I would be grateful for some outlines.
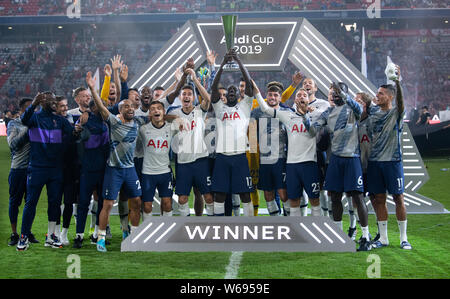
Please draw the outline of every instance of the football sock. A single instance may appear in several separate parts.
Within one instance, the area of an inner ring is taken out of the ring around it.
[[[270,215],[271,216],[278,216],[278,211],[279,213],[278,206],[275,200],[274,200],[267,202],[267,208]]]
[[[368,242],[370,238],[369,237],[369,230],[368,226],[363,227],[361,226],[362,233],[362,237],[366,239]]]
[[[233,212],[234,216],[240,216],[240,196],[237,194],[232,194],[232,198]]]
[[[61,226],[62,225],[58,224],[56,225],[55,226],[55,230],[54,234],[59,238],[60,238],[61,232]]]
[[[301,216],[300,207],[290,207],[290,216]]]
[[[348,204],[349,220],[349,224],[350,228],[355,228],[356,226],[356,215],[354,211],[353,205],[352,198],[346,195],[344,196]]]
[[[379,241],[383,244],[389,244],[388,237],[387,229],[388,221],[378,221],[378,224],[380,236]]]
[[[152,217],[152,212],[148,213],[143,212],[143,221],[144,221],[149,218]]]
[[[400,233],[400,243],[407,241],[407,232],[406,234],[407,228],[407,220],[404,221],[398,221],[397,220]]]
[[[301,215],[303,216],[307,216],[307,212],[308,202],[309,202],[307,197],[306,194],[303,194],[303,196],[300,201],[300,207]]]
[[[129,231],[128,226],[129,221],[128,220],[128,215],[121,215],[120,218],[120,222],[122,231]]]
[[[106,230],[100,230],[99,228],[98,233],[98,240],[105,239],[106,237]]]
[[[254,209],[253,204],[251,201],[247,203],[243,203],[243,208],[244,216],[254,216]]]
[[[181,216],[185,217],[190,215],[190,211],[188,202],[184,203],[186,204],[179,204],[179,208],[180,216]]]
[[[206,208],[205,208],[207,216],[214,216],[214,203],[206,203]]]
[[[130,234],[139,227],[137,226],[131,226],[130,230]]]
[[[329,215],[328,208],[328,197],[326,193],[326,191],[322,190],[320,192],[319,198],[320,202],[320,206],[322,210],[322,215],[327,217]]]
[[[61,231],[60,237],[63,238],[67,239],[68,229],[69,228],[65,228],[63,227]]]
[[[99,226],[97,225],[96,224],[94,230],[93,234],[93,238],[97,238],[98,236]]]
[[[334,221],[334,222],[338,227],[339,228],[343,231],[343,225],[342,221]]]
[[[290,216],[290,204],[288,199],[286,202],[283,202],[283,207],[285,214],[285,216]]]
[[[311,216],[321,216],[321,209],[320,205],[316,206],[311,206]]]
[[[224,216],[225,210],[225,203],[214,202],[214,216]]]
[[[77,238],[79,236],[81,239],[82,241],[84,238],[84,233],[76,233]]]
[[[165,217],[172,217],[173,215],[173,210],[172,210],[168,212],[165,212],[164,210],[163,215]]]
[[[56,234],[55,233],[56,222],[52,221],[49,221],[48,224],[48,237],[50,238],[52,234]]]

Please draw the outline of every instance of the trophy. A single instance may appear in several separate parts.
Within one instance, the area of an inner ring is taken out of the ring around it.
[[[222,22],[227,50],[227,52],[232,48],[234,47],[234,43],[236,30],[237,16],[235,15],[225,15],[223,16],[222,17]],[[224,69],[237,69],[240,67],[235,63],[237,62],[231,61],[233,62],[228,62],[224,67]]]

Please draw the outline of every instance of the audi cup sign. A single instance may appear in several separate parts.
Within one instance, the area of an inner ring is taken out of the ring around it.
[[[245,66],[251,71],[263,71],[268,70],[275,71],[277,70],[282,71],[290,48],[291,40],[295,37],[298,30],[298,21],[275,21],[273,20],[265,22],[260,21],[239,21],[238,19],[234,41],[234,48],[237,52]],[[223,57],[227,50],[225,38],[221,22],[204,22],[198,21],[193,23],[193,27],[198,31],[201,42],[207,51],[213,50],[217,52],[219,57]],[[216,60],[216,67],[220,65],[221,59]]]

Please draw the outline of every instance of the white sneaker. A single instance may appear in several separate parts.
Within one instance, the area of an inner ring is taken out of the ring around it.
[[[63,245],[60,241],[59,238],[54,235],[56,234],[52,234],[51,237],[48,237],[47,233],[44,245],[46,247],[58,248],[62,248],[62,244]]]

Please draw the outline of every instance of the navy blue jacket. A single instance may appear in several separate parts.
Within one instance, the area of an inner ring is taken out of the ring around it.
[[[42,109],[38,112],[33,111],[35,108],[31,104],[21,116],[22,123],[29,127],[28,131],[31,149],[30,150],[30,167],[62,168],[65,149],[63,138],[64,135],[70,136],[69,139],[74,138],[73,133],[74,129],[70,123],[63,117]]]

